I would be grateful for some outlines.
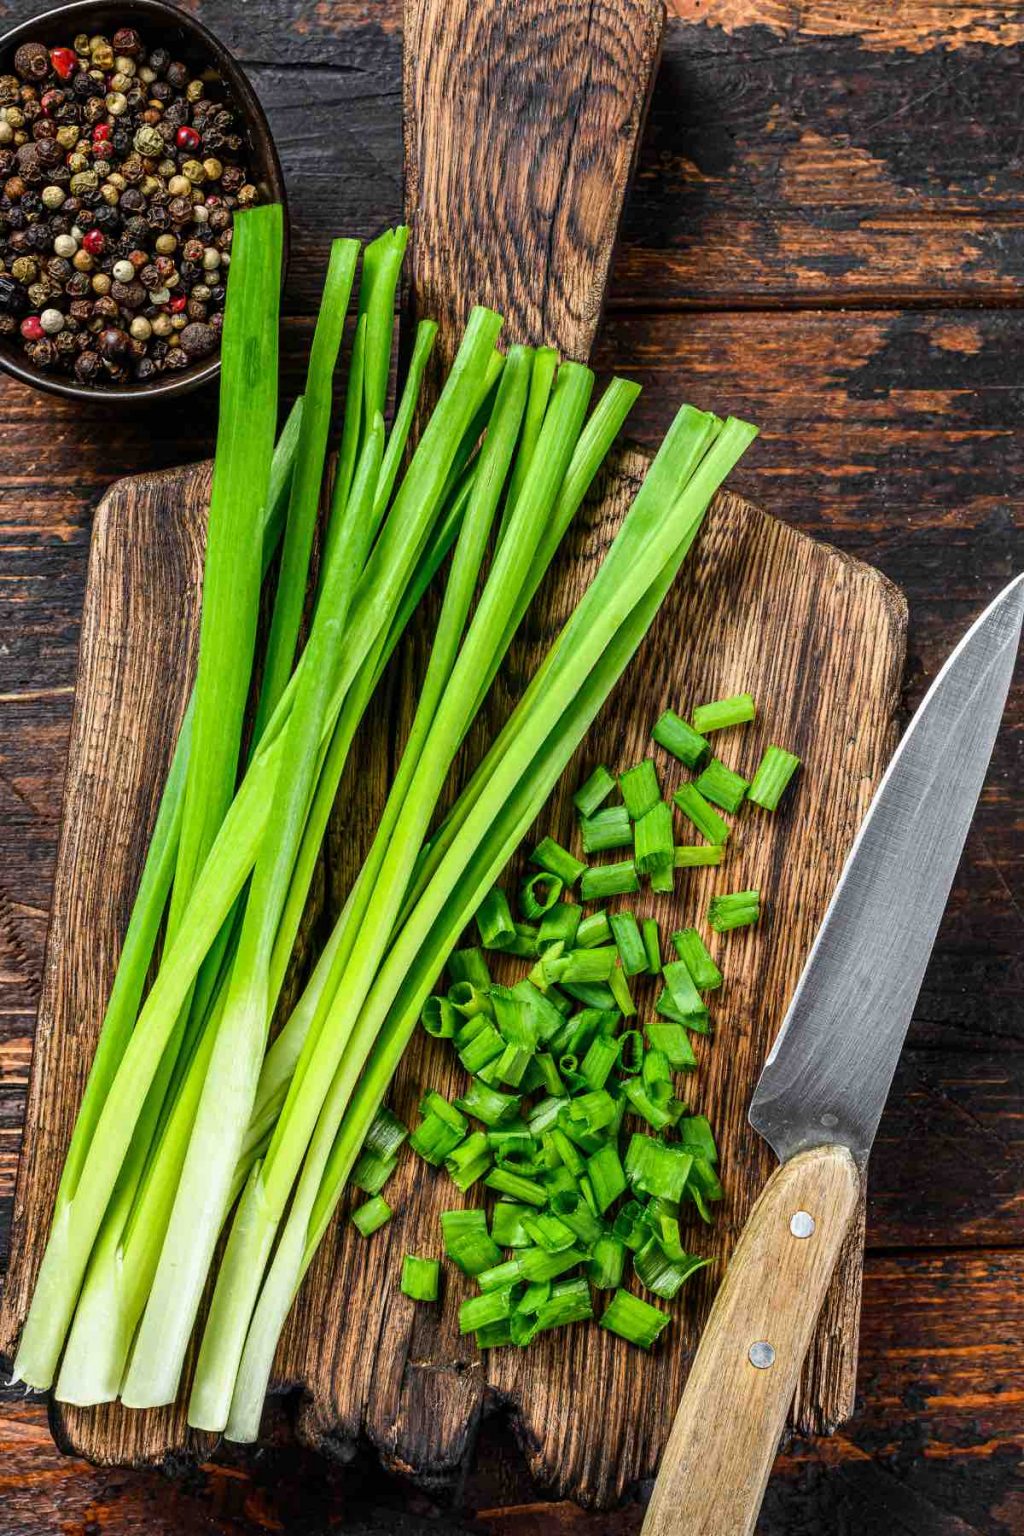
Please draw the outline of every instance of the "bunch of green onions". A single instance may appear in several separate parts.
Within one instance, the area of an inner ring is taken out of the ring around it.
[[[205,1290],[214,1285],[189,1394],[189,1422],[245,1440],[255,1436],[279,1334],[435,979],[647,631],[719,486],[755,433],[748,425],[683,407],[591,585],[447,816],[437,819],[453,763],[529,604],[637,395],[635,385],[614,379],[591,411],[592,373],[543,349],[496,349],[501,317],[475,309],[431,415],[409,447],[435,326],[422,323],[389,433],[384,424],[396,292],[408,231],[388,232],[364,250],[338,460],[315,578],[311,568],[326,461],[334,377],[360,253],[354,240],[333,244],[303,397],[276,443],[281,210],[269,205],[238,217],[225,316],[219,428],[209,521],[198,667],[53,1212],[51,1231],[16,1361],[17,1377],[70,1403],[153,1407],[175,1400]],[[299,999],[274,1037],[272,1028],[324,836],[356,731],[400,636],[447,559],[443,598],[413,723],[385,805],[341,914]],[[264,579],[277,569],[270,627],[258,668],[257,621]]]

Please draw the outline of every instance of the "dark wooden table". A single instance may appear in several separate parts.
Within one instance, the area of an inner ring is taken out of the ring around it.
[[[634,432],[653,444],[682,397],[752,417],[764,430],[736,485],[779,516],[879,565],[910,598],[909,706],[972,616],[1023,563],[1024,151],[1020,120],[1024,17],[1018,3],[929,6],[918,0],[670,0],[669,31],[599,348],[599,362],[643,381]],[[1021,1137],[1024,1082],[1024,834],[1021,797],[1024,697],[1017,687],[872,1161],[858,1414],[832,1440],[791,1445],[779,1461],[758,1530],[762,1536],[948,1536],[1024,1532],[1021,1426],[1024,1421],[1024,1214]],[[111,478],[208,454],[215,401],[207,396],[125,416],[61,405],[6,381],[0,387],[0,1229],[3,1250],[17,1160],[56,844],[92,507]],[[0,1532],[84,1536],[347,1531],[619,1536],[639,1530],[639,1506],[599,1516],[548,1503],[527,1481],[500,1411],[486,1423],[466,1487],[434,1498],[388,1483],[367,1454],[347,1468],[326,1466],[293,1444],[283,1406],[271,1449],[176,1473],[97,1470],[57,1454],[42,1402],[0,1392]],[[241,57],[271,115],[291,191],[296,246],[288,293],[290,378],[294,384],[330,234],[370,235],[401,213],[400,0],[194,0],[193,7]],[[4,10],[12,25],[37,7],[14,0]]]

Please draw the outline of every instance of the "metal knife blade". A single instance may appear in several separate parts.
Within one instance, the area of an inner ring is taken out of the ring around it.
[[[939,672],[900,743],[861,826],[756,1089],[748,1118],[784,1162],[803,1149],[839,1142],[863,1162],[870,1150],[991,756],[1014,667],[1024,614],[1024,577],[1013,580],[968,631]]]

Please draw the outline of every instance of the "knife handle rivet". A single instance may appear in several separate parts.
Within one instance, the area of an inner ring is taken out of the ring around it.
[[[759,1369],[768,1369],[774,1364],[776,1356],[775,1348],[766,1341],[757,1341],[750,1346],[748,1357],[751,1364]]]
[[[815,1233],[815,1222],[813,1217],[808,1211],[798,1210],[791,1216],[790,1223],[791,1234],[798,1239],[807,1239]]]

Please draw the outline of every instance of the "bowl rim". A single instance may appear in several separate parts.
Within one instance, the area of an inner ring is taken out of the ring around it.
[[[288,206],[281,163],[266,114],[241,64],[208,27],[178,6],[159,0],[72,0],[36,14],[0,35],[0,58],[31,37],[39,28],[102,11],[123,11],[126,26],[147,15],[178,26],[193,36],[210,55],[242,110],[253,147],[261,163],[256,168],[268,184],[273,200],[282,205],[284,238],[282,269],[282,284],[287,271],[290,239]],[[44,372],[10,354],[0,343],[0,369],[31,388],[60,397],[86,402],[93,401],[135,403],[178,396],[199,388],[216,378],[221,368],[220,353],[208,363],[183,373],[125,385],[99,385],[83,384]]]

